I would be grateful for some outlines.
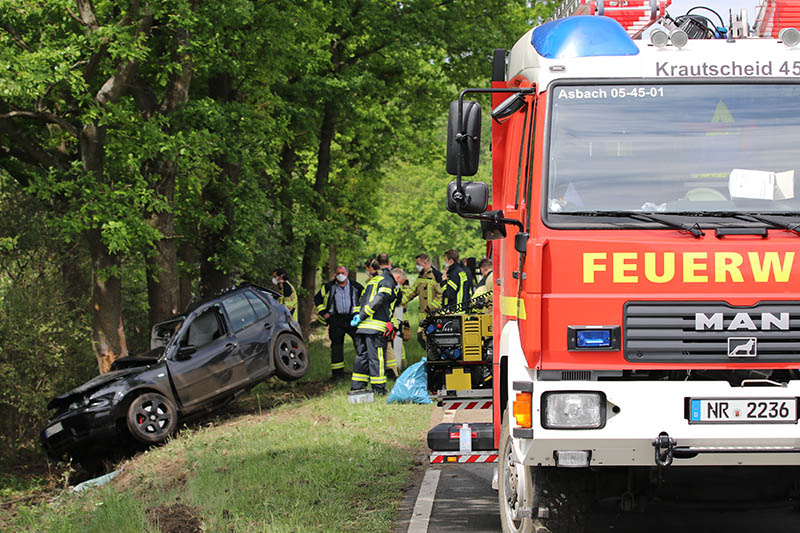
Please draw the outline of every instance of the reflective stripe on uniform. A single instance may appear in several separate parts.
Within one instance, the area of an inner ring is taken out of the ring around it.
[[[369,376],[365,374],[352,373],[352,381],[363,382],[369,382]]]
[[[378,291],[380,293],[385,293],[392,294],[393,292],[393,290],[391,288],[387,287],[380,287]]]
[[[364,329],[382,332],[386,331],[386,322],[384,322],[372,319],[367,319],[358,324],[358,330]]]
[[[344,362],[342,361],[343,362],[331,363],[331,369],[334,370],[344,369]]]
[[[378,377],[370,377],[370,384],[385,384],[387,380],[386,378],[384,366],[384,349],[380,347],[377,348],[378,360],[379,365],[378,368]]]

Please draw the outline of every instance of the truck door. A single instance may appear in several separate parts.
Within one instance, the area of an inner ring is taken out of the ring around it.
[[[183,331],[177,347],[168,359],[168,366],[177,395],[184,408],[189,408],[222,393],[241,382],[243,373],[242,356],[235,337],[225,321],[225,317],[219,305],[213,305],[199,313],[189,317],[189,322]]]

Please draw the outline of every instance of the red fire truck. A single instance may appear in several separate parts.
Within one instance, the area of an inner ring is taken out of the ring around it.
[[[800,465],[798,406],[800,387],[800,59],[800,11],[789,2],[765,2],[752,28],[745,13],[724,17],[700,7],[678,18],[665,16],[666,1],[586,2],[566,2],[558,17],[529,31],[509,51],[496,50],[491,88],[466,89],[450,107],[447,170],[456,177],[447,189],[448,210],[480,221],[484,237],[491,242],[494,268],[493,373],[494,444],[497,449],[499,502],[504,531],[582,531],[581,518],[590,502],[613,497],[627,510],[671,485],[679,496],[700,499],[712,492],[714,480],[734,469],[775,478],[773,487],[798,479],[787,467]],[[469,95],[490,93],[492,129],[492,185],[461,179],[475,174],[479,166],[481,107]],[[700,482],[681,483],[686,473],[706,471]],[[743,487],[740,497],[747,502],[761,496]]]

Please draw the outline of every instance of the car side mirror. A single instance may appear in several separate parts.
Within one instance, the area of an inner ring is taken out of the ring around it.
[[[197,351],[196,347],[192,345],[182,346],[178,349],[175,358],[176,361],[182,361],[189,360],[193,354]]]
[[[487,209],[489,192],[487,184],[482,182],[465,181],[461,183],[461,191],[458,190],[457,182],[453,181],[449,183],[447,190],[447,208],[449,212],[464,214],[481,214]]]
[[[474,101],[464,101],[462,106],[461,121],[459,125],[459,101],[453,101],[450,105],[449,112],[446,163],[446,170],[449,175],[473,176],[477,173],[479,162],[481,123],[481,107],[479,103]]]

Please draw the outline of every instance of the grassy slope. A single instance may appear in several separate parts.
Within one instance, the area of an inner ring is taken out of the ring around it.
[[[169,443],[126,462],[124,474],[110,485],[82,495],[64,495],[53,504],[17,509],[18,516],[5,523],[15,529],[46,531],[158,531],[155,507],[183,504],[202,522],[204,531],[389,531],[429,421],[431,406],[371,404],[348,405],[346,395],[349,383],[324,387],[322,394],[302,401],[289,401],[265,413],[261,411],[286,400],[292,391],[302,391],[303,382],[324,380],[329,374],[329,350],[319,339],[310,345],[312,365],[309,375],[297,384],[267,383],[256,388],[251,395],[239,401],[240,411],[250,413],[221,424],[208,424],[198,429],[185,430]],[[416,362],[423,353],[414,339],[406,345],[408,363]],[[346,368],[352,368],[353,349],[348,339],[345,352]]]

